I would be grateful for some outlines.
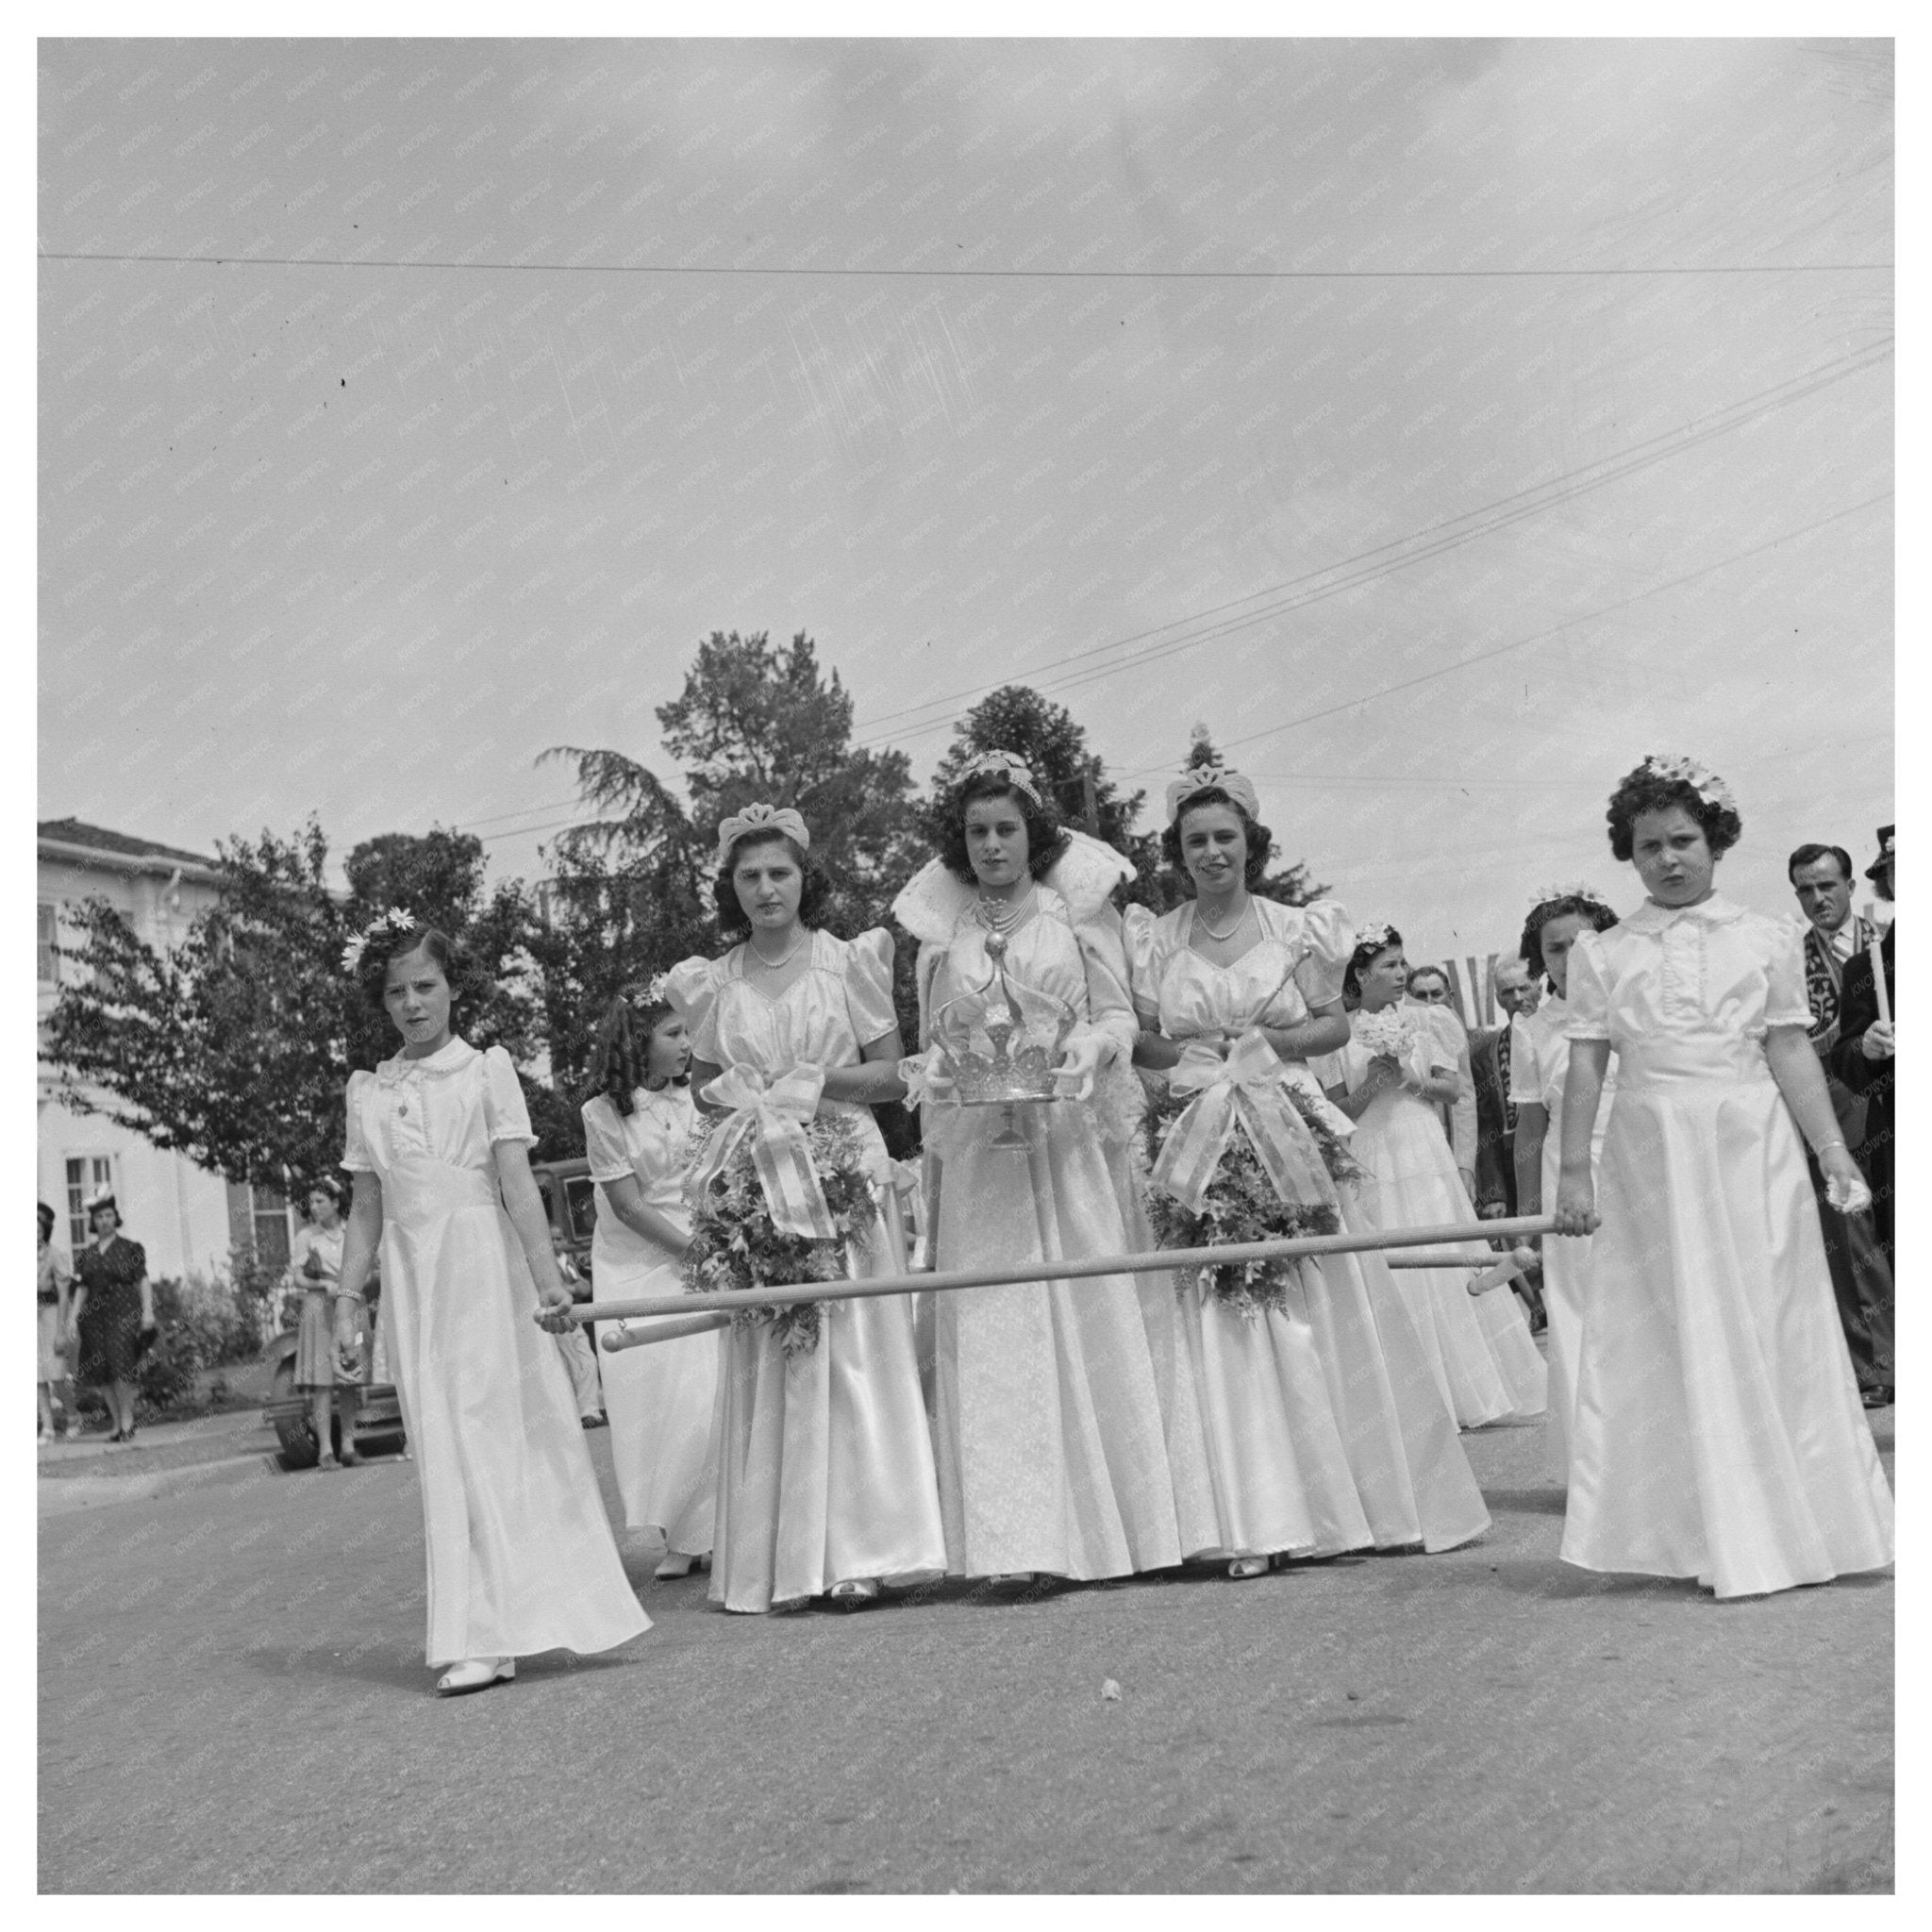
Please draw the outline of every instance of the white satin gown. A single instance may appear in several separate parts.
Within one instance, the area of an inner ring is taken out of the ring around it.
[[[1693,908],[1668,909],[1647,903],[1609,932],[1581,934],[1568,960],[1571,1040],[1607,1040],[1618,1058],[1619,1085],[1604,1141],[1591,1293],[1582,1336],[1562,1558],[1591,1570],[1695,1578],[1723,1597],[1762,1593],[1883,1567],[1893,1559],[1893,1505],[1860,1400],[1831,1288],[1813,1191],[1800,1136],[1764,1055],[1768,1028],[1811,1026],[1799,941],[1793,930],[1715,895]]]
[[[599,1355],[615,1473],[629,1529],[662,1538],[668,1552],[696,1557],[711,1552],[717,1464],[715,1426],[720,1336],[708,1333]],[[608,1095],[596,1095],[581,1108],[591,1174],[597,1186],[597,1212],[591,1250],[592,1305],[683,1292],[679,1257],[625,1225],[610,1206],[606,1189],[628,1175],[639,1182],[646,1205],[684,1233],[690,1226],[681,1189],[685,1154],[697,1115],[688,1087],[634,1090],[630,1113],[622,1114]]]
[[[930,1434],[915,1359],[909,1295],[824,1303],[820,1339],[811,1351],[788,1357],[769,1328],[757,1324],[726,1330],[717,1398],[718,1472],[710,1597],[732,1610],[752,1611],[824,1594],[839,1582],[867,1579],[907,1585],[942,1574],[945,1558]],[[771,999],[745,978],[741,945],[716,961],[690,958],[669,974],[666,995],[691,1026],[694,1059],[776,1076],[802,1065],[829,1069],[859,1064],[862,1046],[893,1031],[891,936],[877,928],[850,942],[814,931],[808,971]],[[825,1099],[820,1111],[848,1116],[865,1145],[875,1186],[883,1187],[890,1163],[869,1107]],[[880,1275],[898,1267],[881,1229],[879,1239],[849,1253],[855,1273]]]
[[[568,1374],[550,1335],[535,1325],[538,1298],[519,1240],[501,1201],[492,1151],[498,1142],[535,1142],[515,1070],[500,1046],[482,1053],[455,1038],[431,1057],[392,1059],[348,1081],[345,1168],[377,1175],[383,1188],[382,1321],[422,1496],[427,1557],[427,1661],[434,1667],[475,1657],[527,1655],[558,1647],[587,1654],[608,1650],[650,1628],[620,1560],[587,1449]]]

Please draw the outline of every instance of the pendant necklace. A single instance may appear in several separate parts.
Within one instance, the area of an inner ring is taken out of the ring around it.
[[[1254,902],[1251,894],[1234,923],[1224,932],[1215,930],[1208,921],[1198,903],[1195,908],[1195,922],[1206,937],[1219,943],[1224,943],[1231,940],[1241,929],[1253,908]]]
[[[980,923],[996,937],[1004,941],[1026,919],[1034,908],[1034,884],[1030,879],[1024,893],[1015,900],[1002,904],[980,895],[976,904],[976,915]]]

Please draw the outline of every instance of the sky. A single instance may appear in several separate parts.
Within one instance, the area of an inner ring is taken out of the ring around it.
[[[195,849],[318,816],[339,854],[375,833],[456,824],[486,838],[493,872],[541,877],[545,841],[579,813],[554,745],[613,746],[670,774],[654,717],[711,630],[808,632],[855,698],[858,741],[904,748],[922,782],[977,696],[1023,681],[1068,705],[1122,787],[1159,795],[1198,722],[1255,780],[1278,841],[1361,919],[1392,920],[1418,958],[1508,951],[1537,886],[1581,880],[1628,907],[1641,890],[1608,856],[1602,808],[1618,776],[1650,751],[1691,753],[1732,784],[1746,828],[1719,885],[1764,911],[1790,911],[1785,855],[1813,838],[1871,857],[1874,827],[1892,818],[1892,85],[1886,42],[1066,41],[41,42],[39,242],[39,809]]]

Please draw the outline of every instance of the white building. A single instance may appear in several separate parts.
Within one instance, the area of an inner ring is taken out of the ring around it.
[[[233,1186],[101,1115],[75,1110],[63,1104],[55,1074],[42,1063],[38,1075],[38,1197],[57,1211],[55,1243],[74,1250],[89,1238],[83,1203],[104,1185],[115,1191],[126,1234],[145,1248],[151,1277],[225,1272],[231,1246],[252,1242],[265,1260],[287,1261],[291,1226],[288,1205],[263,1191]],[[55,947],[78,943],[70,910],[91,897],[104,899],[125,917],[140,939],[159,951],[171,951],[215,895],[217,874],[211,861],[199,855],[64,818],[40,823],[38,847],[38,1020],[42,1025],[58,996],[62,974],[76,970]]]

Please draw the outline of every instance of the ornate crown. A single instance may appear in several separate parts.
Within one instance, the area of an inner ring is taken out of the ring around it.
[[[986,983],[945,1003],[935,1015],[933,1034],[960,1105],[988,1105],[1055,1099],[1054,1075],[1076,1016],[1071,1004],[1011,978],[1006,970],[1006,941],[994,934],[985,947],[994,969]]]

